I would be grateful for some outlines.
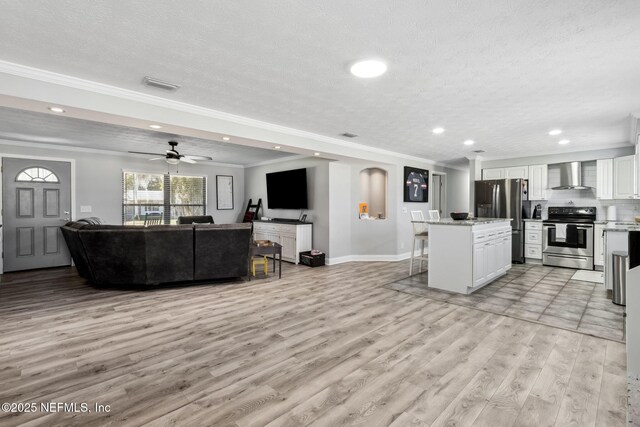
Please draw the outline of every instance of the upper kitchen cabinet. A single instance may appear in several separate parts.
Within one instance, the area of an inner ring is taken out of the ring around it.
[[[495,168],[483,169],[482,180],[514,179],[528,179],[529,173],[529,166],[516,166],[518,167],[499,168]]]
[[[613,173],[614,199],[627,199],[634,198],[636,191],[636,176],[635,172],[636,164],[636,155],[630,155],[628,156],[620,157],[613,159]]]
[[[504,179],[505,177],[504,172],[505,174],[505,172],[504,168],[495,168],[491,169],[483,169],[483,173],[482,174],[483,180],[493,180]]]
[[[547,179],[547,164],[535,165],[528,166],[528,180],[529,200],[547,200],[547,188],[548,184]]]
[[[597,178],[596,187],[596,199],[609,200],[614,198],[613,170],[614,166],[614,159],[602,159],[597,161],[597,170],[596,174]]]
[[[504,178],[509,179],[529,179],[529,166],[517,166],[513,167],[504,168]]]

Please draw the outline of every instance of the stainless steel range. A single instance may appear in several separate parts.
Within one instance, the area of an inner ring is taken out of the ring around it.
[[[596,218],[596,207],[548,207],[548,219],[543,221],[543,265],[567,267],[590,270],[594,269],[594,222]]]

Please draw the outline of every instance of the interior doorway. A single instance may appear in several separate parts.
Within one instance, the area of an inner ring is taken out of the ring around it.
[[[446,210],[446,174],[438,172],[432,172],[431,176],[430,195],[430,210],[438,210],[440,214],[440,217],[444,217]]]

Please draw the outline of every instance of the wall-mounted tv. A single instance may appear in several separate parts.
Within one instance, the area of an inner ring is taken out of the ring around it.
[[[269,209],[308,209],[307,190],[307,179],[306,168],[299,169],[270,173],[266,174],[267,190],[267,200]]]

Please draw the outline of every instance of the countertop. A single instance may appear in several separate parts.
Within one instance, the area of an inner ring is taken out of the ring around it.
[[[544,220],[542,219],[536,219],[530,218],[526,218],[522,221],[529,222],[541,222]]]
[[[267,223],[283,224],[298,225],[310,225],[313,223],[311,222],[304,222],[296,220],[289,220],[277,219],[273,218],[275,219],[267,220],[255,219],[254,222]]]
[[[618,232],[635,231],[640,231],[640,224],[632,223],[625,223],[618,222],[610,224],[606,224],[603,230],[606,231]]]
[[[487,224],[503,222],[509,222],[513,219],[509,218],[479,218],[463,220],[455,220],[446,218],[442,218],[439,220],[435,220],[415,221],[418,222],[422,222],[435,225],[445,225],[466,226],[470,226]]]

